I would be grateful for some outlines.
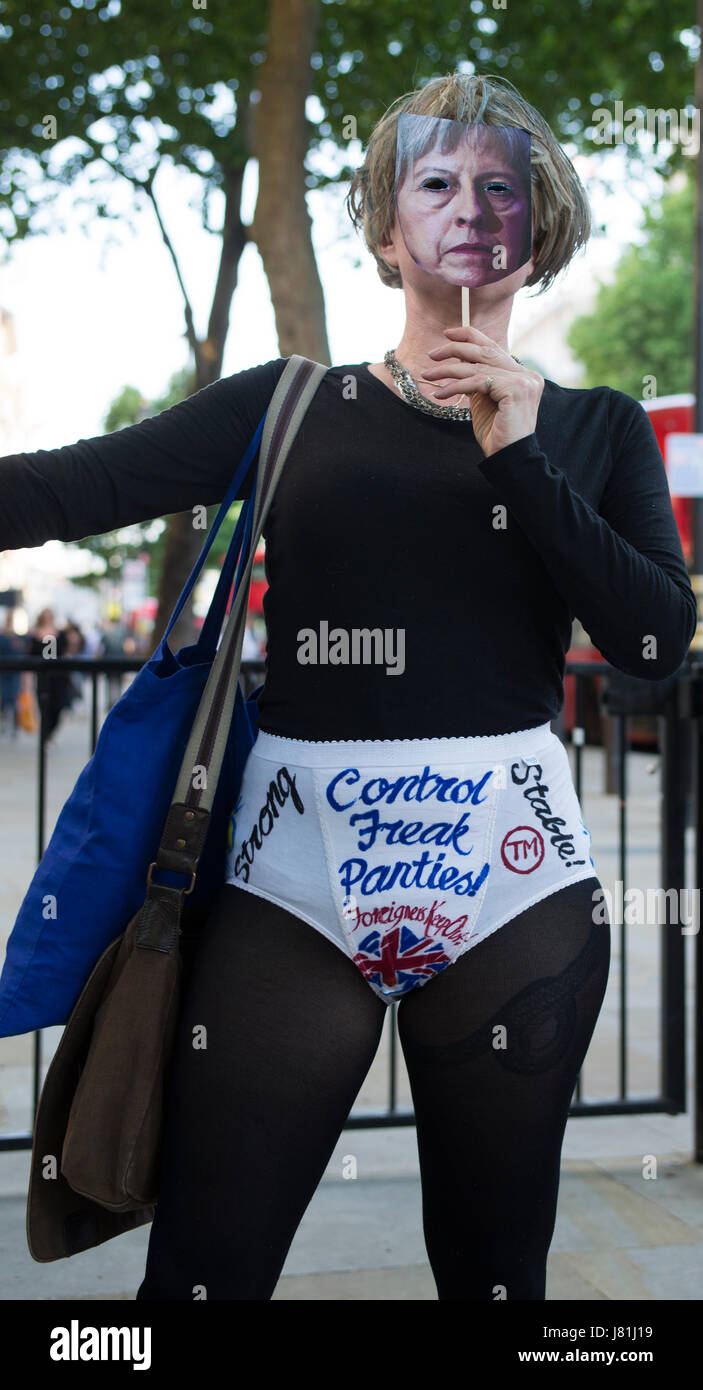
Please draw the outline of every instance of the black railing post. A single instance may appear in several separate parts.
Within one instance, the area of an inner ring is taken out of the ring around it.
[[[627,716],[619,713],[616,717],[617,776],[618,794],[619,828],[618,832],[620,880],[622,884],[623,900],[626,889],[627,865],[627,763],[628,729]],[[619,1049],[620,1097],[625,1100],[627,1094],[627,1061],[628,1033],[627,998],[627,932],[625,920],[620,925]]]
[[[98,734],[98,692],[99,680],[97,671],[91,672],[91,755],[95,750]]]
[[[36,675],[36,693],[39,712],[39,728],[37,748],[38,770],[36,843],[37,847],[36,853],[37,863],[41,860],[45,846],[46,793],[46,737],[49,703],[49,689],[42,670]],[[32,1060],[33,1091],[32,1102],[32,1131],[33,1131],[41,1090],[42,1046],[42,1033],[36,1030],[33,1035]]]
[[[38,762],[37,779],[36,859],[38,864],[44,851],[46,792],[46,732],[48,716],[49,694],[46,683],[43,679],[43,673],[39,673],[36,684],[37,703],[39,712],[39,728],[37,744],[37,756]]]
[[[574,786],[580,804],[582,797],[583,767],[583,752],[586,737],[585,720],[585,698],[584,685],[588,677],[581,672],[572,677],[575,681],[575,700],[574,723],[571,733],[571,742],[574,749]],[[582,1071],[578,1071],[573,1098],[578,1103],[582,1103]]]
[[[678,681],[666,695],[664,713],[658,716],[662,761],[661,782],[662,804],[661,847],[661,883],[665,891],[675,889],[680,905],[685,884],[685,836],[687,817],[687,792],[690,774],[686,720],[681,716],[685,681]],[[661,1093],[667,1104],[667,1113],[676,1114],[686,1110],[685,1005],[685,953],[679,910],[675,922],[669,921],[668,900],[665,896],[665,917],[661,938],[661,1008],[662,1012],[661,1049]]]
[[[396,1111],[397,1105],[397,1020],[398,1004],[395,1000],[390,1007],[390,1018],[389,1022],[390,1032],[389,1071],[389,1089],[388,1106],[390,1114]]]
[[[691,720],[693,735],[693,796],[695,847],[694,853],[695,907],[696,938],[694,947],[693,1056],[694,1088],[693,1093],[693,1135],[694,1161],[703,1164],[703,948],[701,944],[700,893],[703,880],[703,667],[695,663],[692,667],[691,692]]]

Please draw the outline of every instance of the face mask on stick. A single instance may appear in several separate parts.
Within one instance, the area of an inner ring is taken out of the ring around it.
[[[396,147],[395,202],[397,223],[409,254],[420,268],[462,289],[462,325],[469,325],[469,290],[504,279],[528,262],[532,253],[532,226],[530,172],[531,136],[521,128],[472,123],[404,113],[398,118]]]

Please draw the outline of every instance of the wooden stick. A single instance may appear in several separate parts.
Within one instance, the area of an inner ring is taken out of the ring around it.
[[[469,287],[465,286],[461,286],[462,306],[462,326],[470,326],[470,315],[469,292]]]

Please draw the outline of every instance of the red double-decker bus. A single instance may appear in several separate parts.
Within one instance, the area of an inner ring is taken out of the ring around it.
[[[651,421],[662,455],[666,464],[665,440],[670,433],[689,433],[693,431],[695,396],[689,392],[641,401]],[[692,499],[671,494],[672,506],[678,529],[687,566],[691,569],[693,557]],[[597,677],[586,685],[586,728],[589,741],[598,742],[600,721],[599,708],[602,678]],[[590,661],[603,659],[577,619],[572,634],[572,645],[567,654],[567,660]],[[634,715],[630,717],[630,736],[633,743],[649,743],[656,740],[656,723],[652,716]],[[565,679],[565,698],[563,712],[564,729],[570,731],[575,723],[575,677],[567,675]]]

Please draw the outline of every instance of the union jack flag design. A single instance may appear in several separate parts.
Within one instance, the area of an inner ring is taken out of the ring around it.
[[[400,924],[391,928],[382,936],[378,929],[372,930],[360,943],[353,959],[368,983],[385,995],[401,995],[420,983],[444,970],[453,958],[447,956],[441,943],[428,937],[417,936],[407,925]]]

